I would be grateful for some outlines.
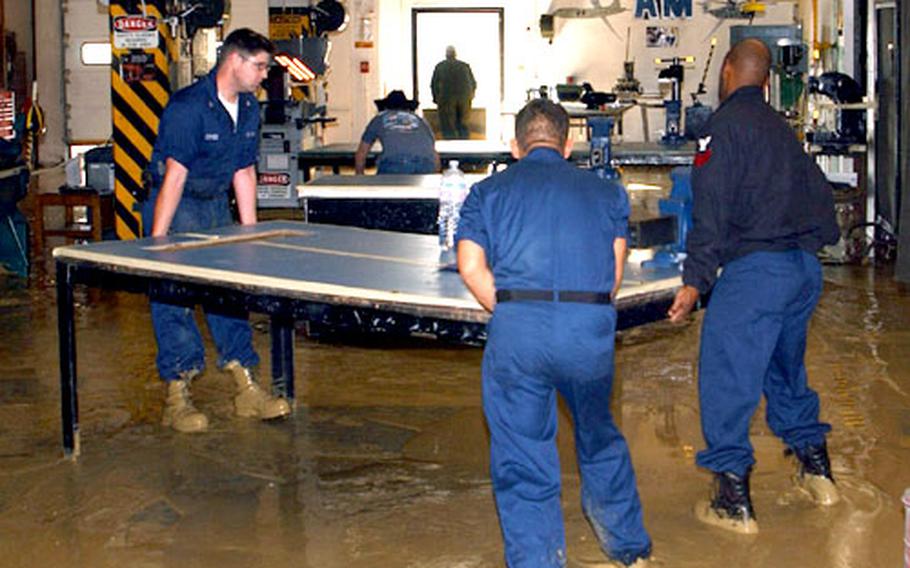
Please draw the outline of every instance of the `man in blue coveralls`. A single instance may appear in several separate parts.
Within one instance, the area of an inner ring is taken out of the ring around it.
[[[573,144],[568,138],[568,115],[560,105],[538,98],[518,113],[512,152],[519,162],[474,186],[462,208],[458,232],[458,266],[465,283],[483,307],[492,312],[482,367],[483,404],[491,436],[491,476],[509,568],[561,567],[566,565],[565,538],[560,500],[560,468],[555,440],[557,425],[556,393],[561,393],[574,418],[576,447],[582,480],[582,507],[608,557],[621,566],[646,566],[652,545],[643,525],[641,507],[627,444],[610,416],[616,313],[612,301],[622,279],[630,204],[622,187],[567,163]]]
[[[418,106],[417,100],[408,100],[402,90],[393,90],[385,98],[374,101],[380,112],[367,125],[355,155],[355,171],[359,176],[364,173],[368,153],[375,141],[379,140],[382,146],[382,152],[377,161],[377,174],[430,174],[439,171],[439,159],[435,149],[435,141],[431,128],[415,111]]]
[[[702,428],[707,448],[697,454],[697,464],[715,473],[713,497],[696,505],[696,516],[704,522],[740,533],[754,534],[758,529],[749,491],[749,474],[755,460],[749,438],[749,424],[764,392],[768,425],[799,460],[798,484],[819,504],[830,505],[839,500],[825,442],[830,426],[819,421],[819,397],[808,385],[804,360],[808,325],[822,289],[821,267],[815,255],[823,245],[836,243],[839,237],[831,187],[812,159],[805,154],[792,129],[764,100],[763,87],[767,85],[771,60],[769,49],[759,40],[749,39],[736,44],[725,58],[721,79],[721,105],[712,116],[695,161],[692,182],[694,196],[693,227],[688,237],[683,283],[669,312],[672,321],[682,321],[700,297],[713,289],[703,323],[699,370],[699,394]]]
[[[232,224],[228,193],[233,185],[241,223],[247,225],[256,223],[256,166],[260,119],[259,106],[253,94],[266,75],[274,47],[267,38],[249,29],[238,29],[230,34],[223,43],[218,64],[206,77],[174,94],[163,112],[149,167],[151,190],[143,212],[143,225],[148,234],[156,238],[171,233],[205,230]],[[159,292],[151,297],[152,320],[158,347],[157,364],[160,376],[167,384],[167,396],[162,423],[180,432],[206,431],[208,423],[206,416],[194,408],[189,393],[190,382],[204,369],[204,349],[201,336],[194,320],[194,304],[179,304]],[[237,415],[270,419],[287,415],[290,410],[287,400],[267,394],[256,381],[251,369],[260,361],[254,350],[246,312],[219,306],[218,311],[206,309],[206,318],[219,354],[219,366],[231,373],[237,386],[235,408]]]

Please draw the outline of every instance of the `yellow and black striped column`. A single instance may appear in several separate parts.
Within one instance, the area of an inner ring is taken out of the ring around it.
[[[141,205],[146,190],[143,186],[143,173],[150,160],[153,145],[157,136],[159,120],[171,93],[170,66],[176,52],[174,41],[163,19],[165,0],[111,0],[109,6],[112,53],[111,94],[112,100],[113,146],[115,169],[115,202],[116,232],[119,239],[134,239],[142,236]],[[146,28],[151,26],[157,29],[153,32]]]

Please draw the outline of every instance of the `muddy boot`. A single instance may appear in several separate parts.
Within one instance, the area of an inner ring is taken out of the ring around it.
[[[628,564],[616,559],[612,559],[605,565],[611,568],[647,568],[653,564],[650,563],[648,558],[638,558],[631,562],[633,563]]]
[[[808,446],[803,449],[791,449],[787,451],[796,455],[799,463],[799,470],[794,479],[796,485],[804,491],[819,505],[828,506],[836,504],[840,499],[839,491],[835,483],[831,470],[829,457],[825,441],[820,444]]]
[[[284,398],[273,396],[264,391],[256,381],[252,371],[248,368],[241,365],[237,360],[225,364],[224,369],[233,375],[237,389],[237,394],[235,398],[235,412],[237,416],[258,418],[266,420],[287,416],[290,412],[290,406]]]
[[[571,559],[568,560],[566,568],[647,568],[653,565],[648,558],[638,558],[629,565],[617,559],[611,559],[606,561],[602,560],[593,560]]]
[[[180,374],[180,379],[167,381],[167,396],[162,419],[162,425],[184,433],[201,432],[206,430],[208,425],[207,417],[196,409],[193,405],[190,396],[189,385],[193,377],[199,373],[189,372]]]
[[[710,501],[701,501],[695,505],[695,514],[697,519],[707,524],[742,534],[755,534],[759,531],[750,497],[749,472],[741,477],[731,472],[714,473],[714,494]]]

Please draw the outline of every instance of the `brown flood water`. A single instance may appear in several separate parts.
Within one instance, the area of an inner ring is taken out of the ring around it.
[[[211,416],[211,432],[181,436],[158,426],[163,396],[154,367],[154,346],[145,298],[124,293],[79,292],[77,326],[83,456],[75,463],[61,459],[54,289],[38,280],[30,287],[7,277],[0,284],[0,567],[338,567],[475,568],[501,565],[502,548],[487,472],[487,435],[480,406],[480,349],[448,347],[425,341],[347,345],[296,339],[298,412],[288,421],[266,425],[232,418],[229,377],[210,367],[196,385],[197,405]],[[903,552],[903,491],[910,483],[910,295],[882,268],[826,268],[826,289],[811,330],[808,360],[811,381],[822,397],[824,418],[835,427],[828,441],[844,502],[827,510],[817,509],[791,486],[794,467],[757,412],[752,432],[758,463],[751,485],[762,533],[752,538],[723,533],[695,522],[691,505],[708,492],[709,476],[693,466],[694,454],[701,446],[695,377],[700,315],[682,327],[657,322],[620,336],[614,407],[632,451],[657,567],[899,567]],[[570,560],[577,566],[597,566],[603,559],[579,508],[579,487],[568,418],[562,413],[559,443],[563,466],[564,504]],[[268,364],[267,321],[255,317],[255,345]]]

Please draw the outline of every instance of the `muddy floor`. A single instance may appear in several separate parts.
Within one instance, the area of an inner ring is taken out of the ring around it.
[[[210,433],[180,436],[158,425],[164,395],[154,368],[154,345],[145,297],[124,293],[79,290],[76,309],[83,455],[75,463],[61,458],[55,293],[46,268],[40,261],[30,282],[0,276],[0,567],[156,567],[473,568],[502,566],[502,549],[488,475],[488,442],[480,405],[480,349],[446,346],[427,340],[344,342],[296,338],[298,410],[290,420],[265,424],[232,418],[229,377],[211,366],[196,384],[197,405],[211,417]],[[829,509],[818,509],[792,487],[793,464],[758,412],[751,432],[758,462],[751,484],[761,532],[752,538],[728,534],[700,525],[691,514],[694,501],[708,494],[709,476],[694,466],[694,455],[701,447],[695,380],[700,315],[681,326],[658,323],[631,330],[619,338],[614,409],[630,445],[658,567],[890,567],[902,565],[904,511],[900,498],[910,479],[910,292],[894,283],[887,268],[828,267],[826,289],[811,330],[807,359],[811,383],[821,393],[823,418],[834,426],[828,445],[845,501]],[[577,566],[597,566],[603,558],[579,507],[579,485],[568,419],[562,412],[559,438],[569,559]],[[268,321],[254,316],[255,344],[268,366]]]

